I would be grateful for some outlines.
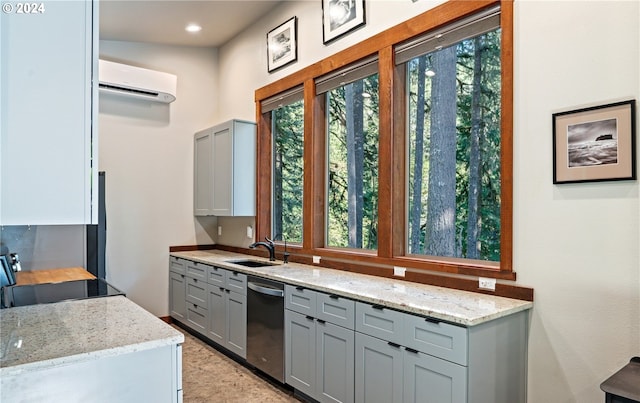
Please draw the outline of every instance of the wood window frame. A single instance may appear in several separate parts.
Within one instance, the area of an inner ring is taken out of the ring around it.
[[[258,89],[255,93],[258,140],[257,149],[256,236],[258,240],[271,235],[272,171],[271,114],[261,112],[261,101],[300,85],[304,86],[304,158],[303,245],[289,245],[289,250],[300,257],[322,256],[324,266],[390,277],[389,269],[399,265],[408,268],[406,279],[421,282],[466,284],[455,288],[470,289],[469,279],[434,280],[433,272],[516,280],[516,274],[512,269],[513,224],[513,0],[491,0],[469,1],[451,0],[277,81]],[[394,45],[496,5],[500,5],[502,78],[501,111],[501,262],[491,262],[458,258],[447,258],[406,255],[406,196],[405,165],[393,162],[406,160],[406,125],[405,121],[406,101],[404,84],[406,76],[404,66],[394,64]],[[378,234],[390,234],[379,238],[377,251],[325,247],[326,207],[326,115],[326,97],[315,93],[314,79],[375,54],[379,57],[379,166],[393,169],[379,169],[379,195]]]

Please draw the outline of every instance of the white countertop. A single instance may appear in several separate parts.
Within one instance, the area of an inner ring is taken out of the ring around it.
[[[194,261],[226,268],[236,271],[259,276],[298,286],[302,286],[374,304],[379,304],[392,308],[467,326],[472,326],[532,308],[532,302],[415,283],[295,263],[255,268],[249,268],[228,262],[228,260],[247,258],[254,260],[267,260],[262,258],[218,250],[173,252],[169,255]]]
[[[122,295],[101,298],[96,298],[10,308],[0,310],[0,377],[9,376],[56,366],[150,349],[184,342],[184,335]]]

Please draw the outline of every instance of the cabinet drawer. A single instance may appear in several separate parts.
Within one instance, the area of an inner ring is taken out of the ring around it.
[[[204,281],[196,279],[190,277],[186,277],[186,300],[194,304],[197,304],[204,307],[207,307],[207,285]]]
[[[246,295],[246,291],[247,277],[245,274],[233,271],[228,271],[227,269],[226,276],[226,287],[228,290],[236,292],[243,295]]]
[[[404,326],[403,328],[404,318],[407,314],[377,305],[373,305],[360,302],[356,302],[356,317],[355,330],[362,333],[399,344],[404,344],[403,334]]]
[[[285,307],[293,311],[298,312],[304,315],[315,316],[316,314],[316,302],[317,294],[315,291],[302,287],[289,285],[285,285]]]
[[[190,327],[199,332],[204,334],[206,332],[207,322],[207,316],[208,310],[204,306],[197,304],[191,303],[189,302],[186,309],[187,323]]]
[[[186,272],[186,260],[175,257],[171,257],[170,262],[170,271],[175,272],[181,274],[185,274]]]
[[[406,315],[404,320],[405,322],[405,340],[402,344],[406,346],[433,356],[462,365],[467,365],[467,330],[466,328],[453,325],[443,322],[434,321],[430,319],[413,315]]]
[[[317,306],[316,315],[317,319],[338,325],[348,329],[354,330],[355,305],[355,301],[342,297],[318,292],[316,297],[317,301]]]
[[[207,270],[210,266],[197,262],[187,261],[186,266],[186,275],[192,278],[204,281],[206,281],[207,274]]]
[[[214,285],[220,287],[224,287],[225,281],[225,276],[226,270],[218,267],[212,266],[207,267],[207,280],[206,280],[209,284]]]

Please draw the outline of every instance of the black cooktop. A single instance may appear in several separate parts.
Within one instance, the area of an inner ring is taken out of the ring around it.
[[[103,279],[92,279],[88,280],[83,280],[69,281],[57,283],[51,283],[27,285],[18,285],[4,288],[4,302],[7,307],[13,307],[58,302],[68,300],[72,300],[121,295],[126,295],[108,283]]]

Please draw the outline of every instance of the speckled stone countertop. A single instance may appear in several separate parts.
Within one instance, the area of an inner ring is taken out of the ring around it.
[[[249,258],[253,260],[267,260],[262,258],[217,250],[205,251],[171,252],[173,256],[284,282],[292,285],[301,286],[387,307],[443,320],[467,326],[472,326],[532,308],[532,302],[415,283],[295,263],[281,265],[251,268],[233,264],[230,260]]]
[[[50,304],[33,305],[0,310],[0,376],[5,377],[52,367],[182,343],[185,336],[153,315],[123,296],[106,297],[69,301]]]

